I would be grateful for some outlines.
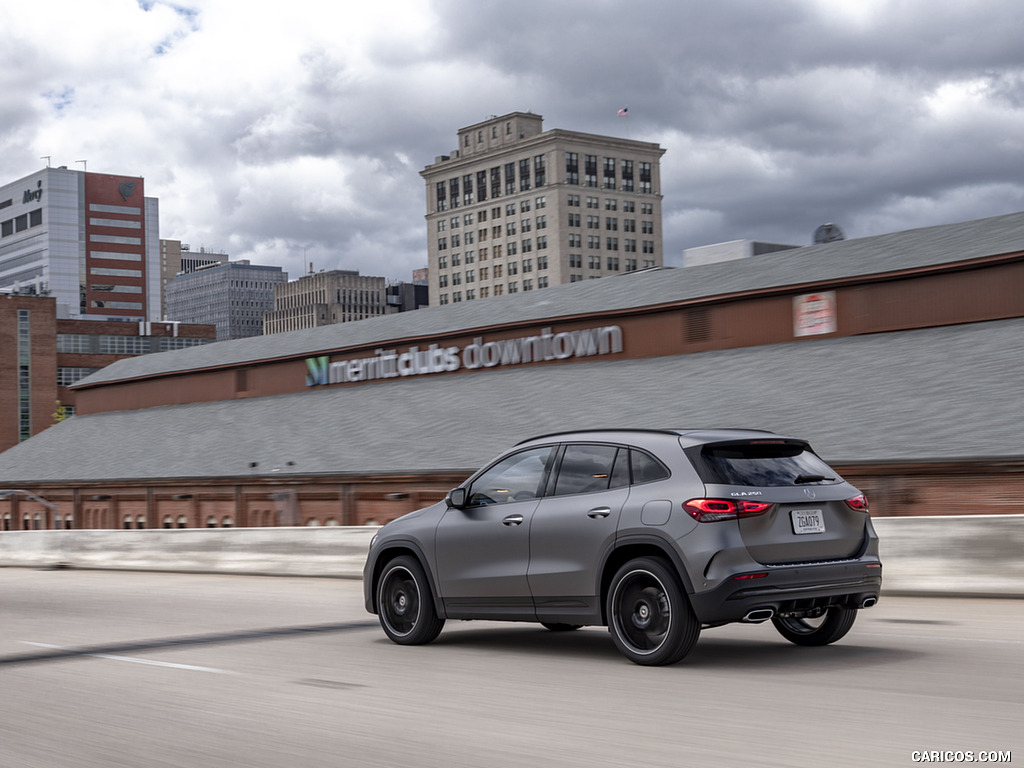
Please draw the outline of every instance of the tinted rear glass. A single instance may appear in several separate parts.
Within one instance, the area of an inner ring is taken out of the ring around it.
[[[770,487],[802,485],[829,484],[841,481],[837,473],[805,446],[797,443],[753,443],[706,444],[695,454],[690,455],[704,483],[730,485]]]

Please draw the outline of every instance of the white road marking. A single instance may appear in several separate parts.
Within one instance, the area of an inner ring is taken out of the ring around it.
[[[220,674],[238,674],[232,671],[215,668],[158,661],[110,654],[81,652],[78,649],[49,644],[26,641],[21,642],[31,646],[64,651],[80,652],[84,656],[147,665],[193,671],[199,671]]]

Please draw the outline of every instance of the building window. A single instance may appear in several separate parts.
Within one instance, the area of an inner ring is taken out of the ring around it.
[[[643,253],[648,254],[654,254],[654,241],[643,240],[642,243]]]
[[[581,199],[579,195],[573,194],[569,194],[567,197],[567,206],[572,207],[580,207]]]
[[[600,216],[588,215],[587,218],[587,229],[600,229]]]
[[[618,237],[606,237],[606,250],[613,251],[618,251]]]
[[[617,211],[617,200],[613,198],[605,198],[605,210],[610,211]]]
[[[570,233],[568,236],[568,247],[582,247],[582,235],[580,234]]]
[[[587,247],[593,250],[599,250],[601,246],[601,240],[600,236],[595,235],[591,235],[587,237],[588,242]]]
[[[546,208],[546,196],[542,196],[535,199],[535,203],[536,209],[540,210],[541,209]]]
[[[537,236],[536,240],[537,250],[547,249],[547,235]]]
[[[581,227],[581,215],[577,213],[568,213],[568,226],[573,227]]]
[[[596,270],[600,271],[601,267],[601,257],[592,255],[588,257],[588,265],[589,269]]]
[[[549,286],[549,278],[545,276],[541,276],[537,278],[537,285],[538,289],[545,288]]]
[[[508,267],[507,274],[510,276],[518,274],[518,262],[510,262],[507,266]]]
[[[31,315],[30,310],[19,309],[17,316],[18,320],[17,335],[18,391],[19,425],[19,441],[27,440],[31,435],[32,420],[31,415]]]
[[[523,292],[529,291],[533,289],[533,279],[525,279],[523,282]]]
[[[606,158],[604,160],[603,174],[604,188],[613,190],[616,189],[616,162],[615,158]]]
[[[567,152],[565,156],[566,160],[566,184],[579,185],[579,162],[577,153],[569,153]],[[570,194],[570,198],[575,197]]]
[[[537,267],[538,271],[545,270],[548,268],[548,256],[542,255],[537,257]]]
[[[536,217],[536,227],[538,230],[546,228],[546,215],[540,215]]]
[[[519,187],[520,191],[526,191],[531,188],[530,173],[530,162],[528,158],[519,161],[519,171],[520,183]]]
[[[510,282],[508,285],[508,293],[512,294],[518,292],[518,286],[517,282]]]
[[[584,155],[584,184],[588,187],[598,187],[597,155]]]
[[[541,187],[545,185],[546,181],[546,159],[544,155],[537,155],[534,159],[534,182],[536,187]]]
[[[608,270],[613,271],[619,271],[619,257],[608,257],[607,262],[607,266]]]
[[[569,264],[570,268],[582,268],[582,254],[569,254]]]
[[[586,197],[586,207],[589,209],[599,209],[599,198],[595,197]]]
[[[618,219],[614,217],[606,217],[606,224],[605,228],[609,231],[618,231]]]
[[[504,166],[505,194],[510,195],[515,194],[516,189],[515,184],[515,163],[506,163]]]
[[[651,163],[647,162],[640,162],[639,165],[640,187],[639,191],[642,193],[652,193]]]

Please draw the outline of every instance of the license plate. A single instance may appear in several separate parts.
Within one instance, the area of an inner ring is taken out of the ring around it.
[[[791,510],[791,517],[794,534],[811,534],[825,532],[825,528],[822,510],[818,509],[812,509],[808,510]]]

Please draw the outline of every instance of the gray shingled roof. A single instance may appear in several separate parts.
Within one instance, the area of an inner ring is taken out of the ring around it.
[[[990,218],[805,247],[729,262],[682,269],[655,270],[553,287],[546,289],[293,332],[230,341],[121,360],[78,382],[82,386],[162,373],[271,359],[289,355],[310,356],[345,347],[383,343],[393,339],[460,332],[467,329],[623,308],[630,308],[746,291],[896,271],[994,255],[1024,251],[1024,212]]]
[[[252,474],[367,473],[472,469],[505,448],[531,435],[562,429],[625,426],[658,427],[756,426],[807,438],[830,461],[841,462],[1024,456],[1024,318],[922,330],[799,342],[649,359],[580,362],[378,382],[270,397],[173,406],[73,417],[0,455],[0,486],[45,481],[212,477]]]

